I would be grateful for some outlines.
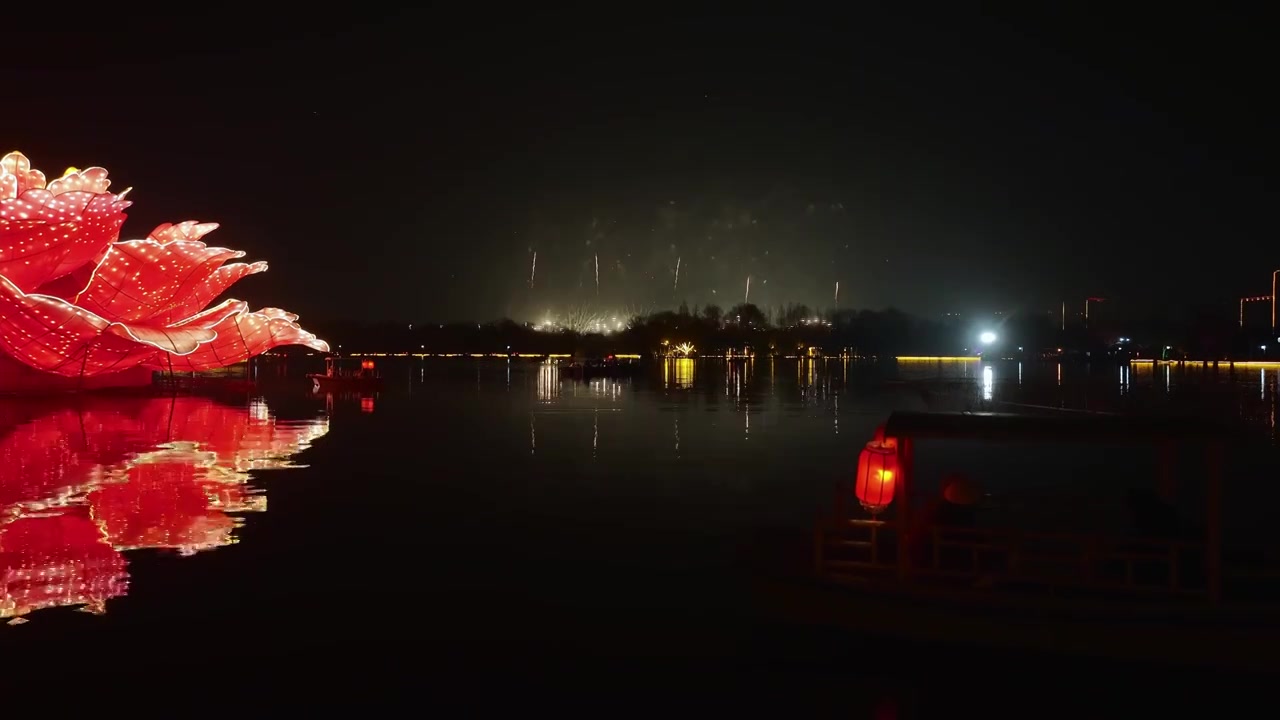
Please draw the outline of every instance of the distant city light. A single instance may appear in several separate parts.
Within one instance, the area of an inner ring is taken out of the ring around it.
[[[997,338],[996,333],[989,331],[985,331],[980,334],[979,339],[983,344],[990,344],[995,342]]]

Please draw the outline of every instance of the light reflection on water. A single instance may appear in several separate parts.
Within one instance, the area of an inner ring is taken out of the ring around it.
[[[203,398],[92,398],[81,399],[75,407],[34,405],[16,400],[0,400],[0,616],[14,622],[39,609],[72,605],[93,613],[105,613],[109,599],[125,595],[129,584],[125,551],[164,548],[186,556],[235,543],[242,513],[266,511],[267,497],[249,483],[253,471],[294,467],[290,459],[328,431],[327,417],[295,422],[277,420],[261,399],[234,406]]]
[[[251,523],[240,547],[162,570],[173,575],[197,575],[230,588],[210,597],[192,625],[223,612],[225,598],[246,595],[239,614],[259,617],[257,631],[292,623],[309,635],[334,617],[333,603],[316,601],[340,578],[368,577],[381,588],[389,578],[428,571],[451,612],[418,612],[417,602],[380,589],[366,597],[386,610],[358,613],[352,636],[427,638],[450,657],[469,647],[509,647],[514,632],[540,626],[548,639],[571,636],[577,617],[613,646],[638,616],[660,618],[635,634],[672,622],[673,637],[750,607],[742,559],[777,558],[805,571],[814,516],[831,508],[835,484],[851,477],[861,445],[894,410],[981,410],[1015,406],[1120,407],[1163,402],[1166,369],[1134,366],[1126,382],[1109,366],[1087,375],[1082,369],[1027,363],[968,363],[941,377],[934,365],[896,372],[837,359],[792,361],[758,358],[752,361],[688,360],[655,363],[639,378],[572,380],[537,362],[475,361],[380,364],[389,385],[368,414],[338,409],[329,436],[307,455],[306,479],[273,496],[272,513]],[[78,603],[99,609],[125,589],[124,547],[206,548],[236,507],[259,496],[211,468],[224,466],[226,443],[188,432],[111,441],[85,412],[87,436],[106,449],[59,461],[62,475],[82,480],[45,486],[5,482],[51,511],[47,522],[34,504],[18,500],[29,535],[8,525],[0,539],[7,596],[26,609]],[[1018,456],[1006,448],[928,448],[920,444],[917,469],[921,487],[957,469],[1013,502],[1043,500],[1036,522],[1123,522],[1123,507],[1095,490],[1110,483],[1095,473],[1110,448]],[[1170,388],[1190,401],[1212,389],[1230,418],[1251,407],[1274,429],[1275,371],[1238,373],[1231,382],[1173,368]],[[145,479],[105,450],[125,456],[164,452],[192,470],[130,492],[167,511],[146,513],[122,499],[105,530],[89,512],[112,467],[127,466],[126,487]],[[129,568],[140,591],[97,624],[152,610],[165,601],[186,608],[186,587],[149,599],[141,588],[160,585],[154,565],[136,561]],[[272,417],[273,404],[231,408],[217,427],[269,427],[268,438],[284,430]],[[34,579],[9,570],[36,567],[83,579],[33,598]],[[0,422],[1,445],[45,413]],[[197,485],[186,506],[160,490]],[[1225,501],[1273,508],[1244,492],[1231,492]],[[141,425],[153,434],[169,426],[150,415]],[[103,398],[104,412],[128,416],[131,412]],[[458,626],[456,643],[440,641],[445,626]],[[284,459],[306,442],[281,442]],[[37,443],[27,441],[25,455],[38,460]],[[328,421],[316,420],[312,431],[330,430]],[[27,630],[44,631],[43,617]],[[199,416],[181,408],[174,418]],[[222,626],[240,627],[238,615]]]
[[[1228,378],[1174,368],[1100,366],[1092,370],[1079,366],[993,361],[899,366],[896,370],[833,359],[783,360],[760,358],[752,361],[674,360],[655,364],[649,374],[616,383],[617,392],[602,390],[607,385],[563,379],[550,407],[542,390],[509,399],[506,409],[528,402],[526,459],[536,454],[537,462],[511,469],[553,498],[573,497],[583,482],[595,488],[594,502],[611,504],[626,496],[646,507],[669,494],[676,505],[653,511],[660,519],[701,510],[714,513],[724,533],[735,523],[800,527],[831,502],[831,486],[851,474],[859,446],[895,411],[1047,413],[1059,410],[1188,414],[1240,423],[1243,431],[1275,441],[1275,373],[1239,372]],[[1127,526],[1124,492],[1145,482],[1151,461],[1142,448],[1053,445],[999,447],[928,441],[917,446],[920,481],[911,492],[929,495],[947,473],[965,473],[1007,504],[1026,505],[1020,512],[1042,528],[1066,522],[1110,531]],[[1236,452],[1233,460],[1242,482],[1252,483],[1277,463],[1275,452],[1258,443],[1250,453]],[[503,421],[485,401],[475,397],[463,411],[497,424]],[[1188,494],[1177,511],[1196,518],[1195,495]],[[619,522],[637,523],[625,506]],[[1187,472],[1194,475],[1197,461],[1188,455]],[[539,512],[557,515],[553,503]],[[1246,503],[1243,512],[1266,505]],[[1115,477],[1098,470],[1108,466]]]
[[[898,376],[926,389],[932,410],[1017,412],[1027,408],[1192,415],[1238,422],[1256,429],[1265,429],[1276,441],[1275,428],[1277,370],[1266,367],[1256,368],[1243,364],[1233,368],[1227,365],[1133,363],[1129,365],[1072,366],[1055,363],[1027,363],[1016,361],[953,361],[922,360],[898,362]]]
[[[693,407],[742,415],[736,423],[741,440],[760,437],[776,442],[792,442],[796,434],[810,436],[809,418],[825,417],[826,431],[834,436],[851,430],[858,438],[870,431],[866,426],[896,410],[1032,412],[1055,410],[1195,414],[1243,423],[1275,437],[1276,374],[1266,369],[1216,373],[1200,368],[1146,365],[1089,367],[1013,361],[900,361],[896,368],[863,365],[841,358],[791,360],[768,358],[737,360],[679,358],[657,362],[647,375],[627,379],[597,378],[585,382],[560,376],[553,365],[524,366],[515,372],[526,373],[536,366],[536,390],[530,399],[549,410],[529,409],[532,414],[580,409],[593,412],[590,433],[593,457],[598,456],[603,440],[621,421],[604,417],[599,413],[648,413],[655,407],[683,411]],[[536,451],[544,421],[530,417],[529,450]],[[682,429],[675,420],[670,428],[678,450]],[[502,369],[504,377],[512,371],[508,363]]]
[[[648,375],[616,383],[617,392],[603,390],[605,383],[563,380],[550,409],[543,403],[544,391],[526,393],[530,428],[526,457],[536,452],[539,462],[515,470],[557,498],[546,486],[591,482],[601,493],[655,500],[650,494],[674,493],[680,498],[677,513],[713,507],[721,523],[734,521],[725,508],[738,508],[741,522],[798,526],[831,500],[828,487],[851,473],[860,445],[895,410],[1050,413],[1057,410],[1188,414],[1238,422],[1246,429],[1275,441],[1275,373],[1239,372],[1227,377],[1176,368],[1056,365],[1013,361],[904,363],[895,370],[836,359],[780,360],[761,358],[752,361],[674,360],[656,364]],[[985,488],[1015,504],[1042,501],[1040,509],[1020,511],[1042,526],[1065,522],[1116,529],[1128,522],[1124,507],[1126,488],[1144,483],[1150,462],[1142,448],[1053,445],[995,447],[928,441],[919,445],[917,494],[935,492],[941,477],[956,471],[981,479]],[[1275,452],[1257,444],[1257,455],[1235,455],[1241,480],[1251,483],[1262,463],[1276,464]],[[500,423],[492,408],[477,403],[466,410]],[[1189,494],[1182,512],[1195,517],[1195,498]],[[1188,458],[1188,474],[1198,466]],[[1097,470],[1108,466],[1115,478]]]
[[[551,402],[558,396],[560,389],[560,371],[558,365],[551,361],[545,361],[538,366],[538,373],[537,384],[538,390],[537,399],[542,402]],[[508,362],[506,371],[510,372],[510,363]]]
[[[674,389],[687,389],[692,387],[694,382],[696,365],[694,360],[690,358],[671,358],[662,363],[663,383],[666,387]]]

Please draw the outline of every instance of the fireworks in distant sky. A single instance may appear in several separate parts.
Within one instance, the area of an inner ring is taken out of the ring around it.
[[[831,246],[846,247],[851,226],[837,204],[816,204],[814,208],[805,205],[771,205],[769,215],[757,217],[757,210],[733,203],[726,210],[678,209],[678,205],[662,205],[650,219],[642,216],[626,221],[587,217],[586,238],[566,238],[563,228],[576,224],[572,211],[551,214],[518,235],[529,265],[512,267],[513,274],[522,273],[526,287],[504,312],[542,322],[541,312],[549,306],[558,310],[585,302],[609,311],[635,303],[664,307],[686,301],[691,306],[710,303],[748,303],[770,308],[796,301],[813,306],[829,305],[840,290],[809,282],[809,275],[831,264]],[[838,267],[831,273],[840,277],[840,285],[862,281],[858,272],[847,273]],[[692,276],[685,270],[685,255],[698,267]],[[733,297],[733,284],[738,283],[740,296]],[[768,268],[759,278],[762,263]]]

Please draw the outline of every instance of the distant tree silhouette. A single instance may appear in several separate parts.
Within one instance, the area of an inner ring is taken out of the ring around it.
[[[814,313],[807,305],[794,303],[790,303],[783,307],[782,311],[778,320],[778,324],[782,326],[793,326],[801,324],[801,321],[813,317]]]
[[[759,329],[767,329],[769,325],[767,318],[758,306],[750,303],[742,303],[734,306],[730,311],[726,321],[747,327],[753,327]]]
[[[349,323],[316,324],[315,330],[340,352],[433,353],[657,353],[663,344],[693,343],[704,356],[749,347],[757,353],[793,354],[798,347],[818,347],[830,354],[846,350],[883,357],[899,354],[951,355],[974,351],[975,328],[970,322],[933,320],[908,315],[898,310],[836,309],[819,316],[818,310],[797,303],[778,307],[772,324],[759,307],[746,303],[734,306],[727,315],[714,303],[698,310],[682,303],[678,309],[655,312],[634,311],[628,316],[625,329],[618,329],[616,321],[584,306],[561,315],[561,328],[535,330],[532,325],[505,319],[493,322]],[[1146,323],[1147,347],[1158,351],[1167,344],[1196,357],[1258,357],[1261,345],[1280,344],[1265,327],[1241,331],[1229,312],[1205,310],[1198,313],[1184,312],[1169,318],[1166,325]],[[1008,352],[1021,345],[1028,355],[1061,347],[1082,356],[1087,350],[1091,357],[1108,357],[1106,343],[1114,343],[1116,338],[1088,337],[1082,328],[1062,333],[1057,314],[1030,311],[1010,314],[996,327]],[[798,322],[820,316],[825,322]],[[1125,332],[1137,336],[1143,332]]]
[[[709,304],[703,307],[703,318],[708,322],[718,326],[720,325],[723,319],[723,311],[717,304]]]

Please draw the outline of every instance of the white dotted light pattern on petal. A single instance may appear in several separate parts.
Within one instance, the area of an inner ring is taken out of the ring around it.
[[[267,270],[265,263],[223,265],[227,260],[242,257],[243,252],[208,245],[195,239],[175,239],[159,242],[154,234],[148,239],[114,243],[97,266],[85,287],[72,298],[77,305],[104,317],[121,322],[143,322],[165,325],[183,320],[198,312],[237,280],[247,275]]]
[[[109,244],[116,240],[126,216],[124,211],[131,204],[118,195],[108,192],[107,171],[101,168],[91,168],[73,173],[46,185],[43,173],[31,168],[28,158],[17,152],[0,157],[0,273],[22,288],[31,289],[70,272],[96,259]]]
[[[58,298],[34,294],[26,295],[12,283],[0,275],[0,349],[12,357],[35,368],[65,376],[94,375],[128,369],[148,361],[159,349],[170,354],[190,354],[201,344],[212,341],[216,336],[214,331],[197,327],[173,328],[134,326],[111,322]]]
[[[244,255],[240,251],[206,245],[200,239],[219,225],[192,221],[158,226],[146,239],[116,242],[129,202],[123,200],[125,193],[110,194],[106,169],[69,170],[52,183],[21,154],[14,152],[0,158],[0,350],[33,368],[66,376],[90,376],[120,371],[141,365],[160,369],[205,370],[237,363],[278,346],[296,344],[327,352],[329,346],[295,324],[296,316],[274,307],[251,313],[241,301],[229,300],[213,308],[203,309],[242,277],[267,270],[267,263],[226,263]]]
[[[248,312],[246,304],[238,301],[228,301],[187,323],[177,326],[183,328],[197,326],[211,329],[218,335],[212,342],[202,344],[191,353],[181,356],[172,356],[172,365],[175,371],[202,371],[238,363],[279,346],[290,345],[302,345],[320,352],[329,352],[329,345],[296,324],[297,316],[276,308],[265,308],[256,312]],[[170,362],[168,356],[160,361]]]

